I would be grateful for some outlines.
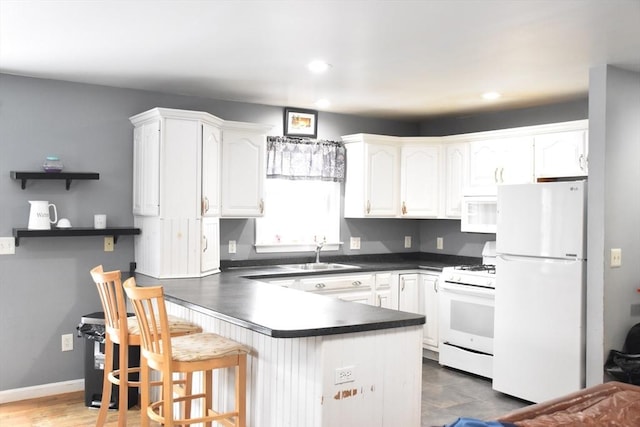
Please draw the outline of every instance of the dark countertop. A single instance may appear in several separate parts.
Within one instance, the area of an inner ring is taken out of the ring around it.
[[[163,285],[167,300],[196,311],[275,338],[293,338],[328,335],[384,329],[424,324],[426,316],[350,302],[266,283],[259,279],[265,279],[332,274],[343,274],[363,272],[413,270],[420,268],[439,272],[445,266],[462,264],[474,259],[459,257],[452,259],[424,259],[420,256],[413,259],[397,259],[391,256],[383,256],[376,259],[368,257],[347,257],[322,259],[327,262],[338,262],[351,265],[358,268],[312,272],[303,272],[283,268],[263,262],[259,265],[243,263],[234,267],[224,266],[221,273],[199,278],[173,279],[157,279],[136,273],[136,282],[141,286]],[[278,261],[282,263],[296,263],[289,259]]]

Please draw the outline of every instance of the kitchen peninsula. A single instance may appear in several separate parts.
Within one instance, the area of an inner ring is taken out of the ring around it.
[[[425,316],[349,302],[266,283],[262,280],[277,275],[277,267],[233,270],[201,278],[175,279],[158,279],[136,274],[138,285],[145,286],[160,284],[164,286],[169,313],[187,318],[201,325],[205,331],[214,332],[246,344],[253,349],[248,359],[247,376],[247,424],[254,427],[275,426],[324,426],[349,425],[384,426],[420,426],[421,400],[422,327],[425,322]],[[233,398],[222,392],[216,404],[226,406]],[[233,383],[222,375],[216,382],[225,389]]]

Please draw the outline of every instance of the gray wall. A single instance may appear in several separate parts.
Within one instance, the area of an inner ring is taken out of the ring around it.
[[[134,223],[131,212],[132,184],[132,128],[128,117],[157,106],[206,111],[225,119],[274,124],[273,134],[282,134],[283,108],[190,97],[5,75],[0,74],[0,236],[11,236],[13,227],[27,227],[30,200],[47,200],[56,204],[60,216],[69,218],[74,226],[91,226],[93,213],[107,213],[109,225],[126,226]],[[133,238],[121,237],[112,253],[103,252],[102,238],[94,237],[72,238],[34,238],[21,240],[15,255],[0,256],[0,391],[83,378],[83,341],[78,339],[73,352],[61,352],[61,334],[74,333],[81,316],[101,309],[97,293],[87,271],[95,265],[104,264],[105,268],[127,270],[133,258]],[[363,132],[402,135],[416,135],[418,124],[319,113],[319,138],[336,139],[345,134]],[[52,154],[60,155],[68,171],[95,171],[100,173],[100,181],[73,181],[70,191],[65,191],[63,183],[54,181],[31,181],[25,191],[9,177],[10,170],[39,170],[45,157]],[[399,222],[387,227],[375,227],[368,224],[350,225],[362,233],[364,250],[397,250],[392,236],[410,234],[418,239],[417,225]],[[224,226],[225,234],[233,234],[243,221],[231,221]],[[250,229],[245,241],[253,241],[253,233]]]
[[[637,291],[640,286],[640,154],[640,74],[608,66],[602,66],[591,69],[589,112],[590,128],[588,234],[587,333],[587,385],[602,383],[604,375],[602,368],[610,349],[621,349],[629,328],[640,321],[640,295]],[[609,253],[611,248],[622,248],[622,266],[618,268],[609,268]]]
[[[513,109],[506,111],[496,111],[477,114],[471,114],[451,115],[432,118],[420,123],[420,136],[442,136],[503,129],[585,119],[588,118],[588,97],[584,96],[578,99],[554,104],[533,107]]]

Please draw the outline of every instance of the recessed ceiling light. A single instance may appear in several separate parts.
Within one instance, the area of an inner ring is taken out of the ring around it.
[[[329,107],[330,105],[330,101],[327,99],[321,99],[315,102],[315,106],[320,109],[325,109]]]
[[[495,100],[501,97],[501,94],[497,92],[487,92],[482,94],[482,98],[486,100]]]
[[[311,72],[316,73],[322,73],[326,71],[330,66],[331,65],[322,60],[315,60],[311,62],[310,62],[307,67]]]

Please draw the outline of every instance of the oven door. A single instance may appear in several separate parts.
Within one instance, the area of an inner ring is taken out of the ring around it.
[[[440,286],[439,302],[440,324],[440,339],[443,344],[447,344],[457,347],[491,355],[493,354],[494,319],[494,304],[495,288],[485,288],[443,281]]]

